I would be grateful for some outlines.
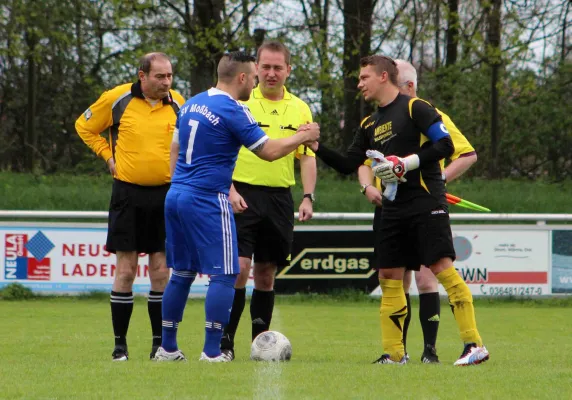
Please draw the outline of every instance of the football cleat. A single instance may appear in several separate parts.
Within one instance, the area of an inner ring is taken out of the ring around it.
[[[425,349],[421,357],[421,361],[422,363],[433,364],[438,364],[440,363],[437,355],[435,347],[431,345],[426,345]]]
[[[112,355],[112,359],[114,362],[117,361],[127,361],[128,359],[128,355],[127,346],[120,345],[116,345],[114,349]]]
[[[150,359],[153,360],[154,360],[156,353],[160,346],[154,345],[153,344],[152,349],[150,353]]]
[[[159,362],[168,361],[187,361],[187,360],[185,356],[180,350],[177,350],[173,352],[168,352],[164,349],[165,348],[159,347],[156,352],[154,359],[154,360]]]
[[[221,349],[221,353],[225,355],[229,358],[230,358],[230,361],[233,361],[235,358],[235,354],[233,349]]]
[[[235,356],[234,350],[234,346],[233,337],[231,337],[231,335],[227,333],[222,336],[220,348],[221,348],[221,352],[225,354],[231,358],[231,360],[234,360]]]
[[[405,355],[402,358],[399,362],[391,360],[390,355],[388,354],[384,354],[379,358],[372,363],[375,364],[405,364],[409,361],[408,360]]]
[[[467,343],[461,355],[458,360],[453,364],[456,366],[463,366],[476,365],[484,362],[489,359],[489,353],[484,346],[480,347],[473,343]]]
[[[223,353],[219,355],[214,357],[210,357],[205,354],[207,353],[202,352],[199,361],[205,361],[211,363],[227,362],[231,362],[232,360],[229,356]]]

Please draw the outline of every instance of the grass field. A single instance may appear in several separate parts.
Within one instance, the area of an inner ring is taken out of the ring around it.
[[[111,178],[107,175],[39,175],[8,173],[0,173],[0,210],[84,210],[89,211],[108,210],[111,187]],[[569,213],[572,194],[572,182],[548,183],[543,181],[513,180],[490,181],[478,179],[474,180],[464,179],[448,185],[448,190],[454,194],[490,208],[493,212],[504,213]],[[327,167],[319,171],[316,193],[317,199],[314,208],[316,212],[372,212],[372,207],[359,192],[359,186],[355,177],[344,178]],[[302,197],[300,183],[292,189],[296,205]],[[460,207],[452,206],[451,212],[457,213],[466,211]]]
[[[408,342],[412,363],[405,366],[370,365],[381,354],[378,302],[361,296],[354,298],[319,296],[278,296],[272,327],[286,334],[292,342],[294,355],[291,362],[278,364],[256,363],[249,360],[249,315],[247,306],[238,336],[237,358],[232,364],[206,365],[198,362],[204,335],[204,301],[196,299],[190,300],[180,330],[180,346],[190,360],[182,364],[158,364],[149,361],[150,330],[145,299],[137,298],[129,332],[130,360],[126,363],[111,363],[113,340],[107,295],[75,298],[50,298],[21,301],[0,300],[0,335],[3,345],[0,351],[0,399],[351,399],[559,399],[572,397],[572,297],[559,301],[550,300],[526,301],[476,300],[477,316],[480,331],[491,354],[491,361],[477,367],[455,368],[452,364],[462,350],[455,323],[447,305],[443,304],[438,349],[442,364],[438,366],[421,364],[422,337],[415,304]],[[0,173],[0,210],[20,209],[41,210],[107,210],[112,182],[108,176],[63,175],[47,176]],[[495,212],[569,213],[572,183],[549,184],[544,182],[464,180],[449,186],[450,192],[490,208]],[[371,212],[372,208],[359,193],[356,181],[320,171],[315,212]],[[299,186],[294,191],[294,199],[301,197]],[[460,208],[452,207],[452,212],[463,212]]]
[[[237,359],[229,364],[204,364],[197,361],[203,342],[204,313],[202,300],[190,300],[179,332],[180,346],[191,361],[178,364],[149,362],[150,332],[145,299],[137,298],[129,332],[130,360],[125,363],[111,363],[112,338],[108,299],[99,298],[58,298],[24,301],[0,301],[2,347],[0,369],[0,398],[5,399],[366,399],[374,398],[421,399],[549,399],[571,398],[572,382],[571,302],[504,302],[476,301],[477,317],[481,333],[491,354],[491,361],[479,366],[464,368],[452,366],[462,347],[450,312],[444,303],[438,345],[442,365],[423,365],[419,360],[422,347],[421,334],[414,304],[408,349],[413,361],[407,366],[370,365],[380,354],[378,302],[373,300],[344,300],[327,297],[277,297],[273,328],[286,334],[293,344],[293,360],[288,363],[268,364],[248,361],[249,344],[248,310],[244,315],[238,334]]]

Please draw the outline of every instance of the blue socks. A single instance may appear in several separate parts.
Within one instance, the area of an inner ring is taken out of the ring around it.
[[[221,354],[220,345],[224,327],[228,323],[233,302],[234,294],[234,285],[237,275],[212,275],[206,297],[205,306],[206,321],[205,326],[205,342],[203,350],[208,357],[215,357]],[[179,323],[182,319],[191,285],[196,277],[196,273],[189,271],[173,271],[172,275],[163,295],[162,313],[163,317],[162,324],[162,347],[168,352],[178,351],[177,338],[177,331]]]
[[[220,345],[224,327],[227,325],[229,320],[235,292],[234,285],[237,275],[211,275],[209,287],[207,291],[205,306],[206,321],[205,326],[205,342],[203,352],[210,357],[215,357],[221,354]]]
[[[163,295],[162,310],[162,342],[161,346],[168,352],[173,352],[178,350],[177,341],[177,331],[179,323],[182,319],[187,300],[190,290],[191,285],[196,277],[196,273],[191,271],[179,271],[173,270],[172,275],[167,285]]]

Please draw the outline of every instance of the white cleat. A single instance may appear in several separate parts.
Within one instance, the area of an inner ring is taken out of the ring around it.
[[[454,364],[456,366],[464,366],[477,365],[486,361],[490,359],[489,353],[485,346],[479,347],[474,343],[466,344],[463,352],[459,358]]]
[[[199,361],[205,361],[211,363],[227,362],[231,362],[232,358],[226,354],[222,353],[218,356],[214,357],[210,357],[205,354],[207,353],[202,352]]]
[[[177,350],[173,352],[168,352],[164,349],[165,348],[159,347],[157,351],[153,360],[156,361],[187,361],[187,360],[184,354],[179,350]]]

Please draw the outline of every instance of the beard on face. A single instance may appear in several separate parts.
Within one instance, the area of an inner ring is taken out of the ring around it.
[[[239,91],[239,96],[238,100],[243,101],[248,101],[250,98],[250,96],[252,89],[247,86],[243,88],[242,88],[240,92]]]

